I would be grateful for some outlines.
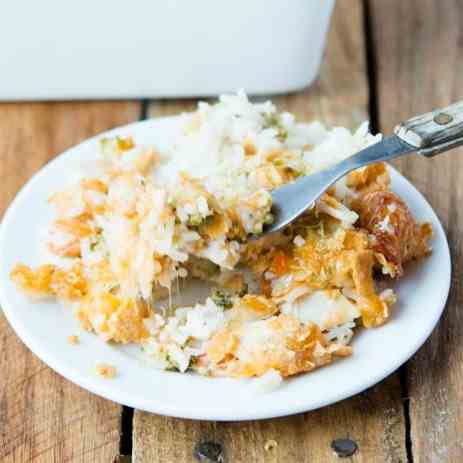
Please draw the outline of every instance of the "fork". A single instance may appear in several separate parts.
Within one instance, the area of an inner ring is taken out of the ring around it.
[[[272,191],[272,213],[275,221],[264,229],[264,234],[275,232],[281,229],[293,221],[313,205],[316,200],[331,186],[337,181],[352,171],[372,163],[387,161],[409,153],[415,152],[426,157],[432,157],[440,153],[450,150],[463,144],[463,100],[445,108],[414,117],[396,126],[393,135],[389,136],[335,165],[322,171],[301,178]]]

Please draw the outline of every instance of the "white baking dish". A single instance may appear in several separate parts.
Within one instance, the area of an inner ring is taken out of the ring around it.
[[[132,0],[128,2],[101,0],[81,0],[77,2],[14,0],[3,5],[0,33],[0,100],[91,98],[118,98],[208,96],[243,88],[251,94],[278,93],[299,89],[311,83],[318,72],[334,0]]]

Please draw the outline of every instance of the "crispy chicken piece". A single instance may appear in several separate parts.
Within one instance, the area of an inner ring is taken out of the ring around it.
[[[85,297],[76,312],[77,317],[80,321],[83,328],[89,331],[93,331],[106,341],[113,341],[119,343],[139,342],[148,336],[148,332],[144,324],[144,319],[149,317],[151,314],[149,307],[143,300],[123,299],[110,293],[101,293],[99,294],[90,294]]]
[[[12,280],[26,293],[37,296],[55,296],[70,300],[74,300],[79,299],[87,293],[88,285],[83,273],[82,263],[78,262],[70,270],[61,269],[54,265],[43,265],[34,270],[24,264],[19,264],[15,266],[10,275]]]
[[[354,206],[360,217],[360,226],[367,230],[372,237],[372,247],[375,252],[384,272],[394,277],[399,277],[403,275],[403,265],[411,260],[422,257],[430,252],[429,241],[432,235],[432,229],[430,223],[417,224],[408,207],[395,193],[388,191],[372,191],[363,195],[356,201]]]
[[[390,181],[390,177],[385,163],[378,163],[366,166],[363,168],[355,170],[348,175],[346,181],[348,187],[354,188],[360,193],[364,194],[375,191],[385,191],[389,189]]]
[[[228,326],[214,335],[206,346],[207,358],[211,365],[213,374],[237,377],[244,377],[261,376],[271,369],[277,370],[283,377],[313,370],[318,367],[332,362],[335,357],[349,356],[353,350],[349,347],[327,342],[317,325],[313,323],[304,324],[292,315],[279,315],[263,320],[255,320],[232,326]]]
[[[388,316],[388,305],[380,299],[375,290],[373,278],[373,267],[375,254],[370,248],[367,234],[364,230],[346,229],[330,226],[328,221],[324,222],[328,224],[323,232],[315,230],[307,230],[304,246],[294,248],[290,262],[290,274],[292,274],[292,285],[275,285],[272,291],[272,296],[278,301],[284,301],[288,293],[297,286],[303,284],[313,289],[352,288],[357,296],[363,324],[366,327],[378,326],[384,322]]]

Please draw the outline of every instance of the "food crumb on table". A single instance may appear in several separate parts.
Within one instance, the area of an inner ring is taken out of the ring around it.
[[[113,366],[108,364],[101,363],[96,366],[96,373],[100,376],[106,379],[110,379],[115,377],[117,373],[117,369]]]
[[[68,343],[72,345],[76,345],[79,344],[80,340],[78,336],[76,335],[69,335],[67,339]]]
[[[276,441],[272,439],[268,439],[264,446],[265,451],[268,452],[274,450],[278,445],[277,441]]]

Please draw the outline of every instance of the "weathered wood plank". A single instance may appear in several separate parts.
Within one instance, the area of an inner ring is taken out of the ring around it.
[[[330,447],[332,439],[350,436],[359,444],[359,452],[350,460],[357,462],[406,462],[405,429],[399,382],[397,374],[366,393],[324,409],[288,418],[240,423],[203,422],[168,418],[135,411],[133,442],[133,463],[195,462],[194,449],[198,442],[213,441],[221,444],[226,462],[302,462],[325,463],[338,461]],[[279,107],[293,112],[301,119],[320,118],[331,125],[343,125],[353,128],[367,117],[368,89],[364,57],[365,47],[363,30],[362,3],[358,1],[337,3],[330,35],[328,49],[319,80],[308,90],[291,95],[274,98]],[[155,102],[151,104],[150,115],[154,117],[190,110],[195,107],[193,101],[174,103]],[[278,447],[271,451],[266,451],[264,447],[267,441],[272,439],[278,442]]]
[[[1,463],[42,462],[111,462],[119,451],[121,407],[111,402],[98,398],[67,381],[47,367],[30,352],[15,335],[0,310],[0,459]],[[62,103],[0,104],[0,217],[16,192],[40,167],[57,154],[74,144],[105,129],[138,119],[141,106],[137,103],[118,102],[102,103]]]
[[[439,325],[425,345],[407,365],[408,387],[410,399],[410,412],[412,451],[415,463],[429,462],[442,463],[463,461],[463,446],[461,436],[463,429],[463,324],[461,283],[462,277],[462,243],[463,217],[460,211],[463,197],[463,152],[461,148],[430,160],[417,157],[408,157],[397,163],[398,167],[425,195],[441,219],[447,231],[453,262],[453,283],[448,305]],[[463,98],[463,88],[460,83],[463,55],[461,36],[461,24],[463,16],[463,3],[456,1],[442,2],[438,0],[390,1],[372,0],[371,4],[373,37],[377,58],[377,81],[380,129],[388,133],[395,124],[410,117],[450,103]]]
[[[363,394],[324,409],[281,419],[230,423],[196,421],[167,418],[136,411],[134,423],[134,445],[133,462],[167,463],[173,461],[180,463],[195,462],[195,449],[199,442],[218,442],[222,447],[225,462],[241,463],[296,462],[327,463],[340,461],[330,448],[333,439],[349,437],[358,444],[359,450],[351,460],[359,463],[386,462],[405,462],[404,431],[402,408],[397,380],[391,379]],[[279,446],[272,450],[266,450],[265,445],[270,440],[275,440]]]

